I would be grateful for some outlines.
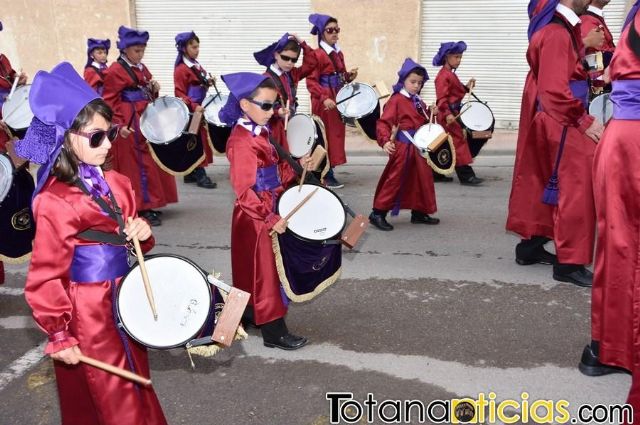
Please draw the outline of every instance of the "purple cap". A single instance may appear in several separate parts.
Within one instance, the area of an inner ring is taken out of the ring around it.
[[[220,76],[230,91],[229,97],[227,102],[219,112],[219,116],[220,120],[229,126],[234,125],[237,120],[243,115],[239,103],[241,99],[249,97],[251,94],[262,82],[270,77],[260,74],[245,72],[240,72]]]
[[[318,42],[322,41],[322,35],[327,24],[327,23],[332,17],[328,15],[318,14],[311,14],[308,18],[309,21],[313,26],[310,33],[314,35],[318,34]]]
[[[445,59],[448,54],[459,54],[464,52],[467,48],[467,44],[463,41],[459,41],[457,42],[449,42],[441,43],[439,50],[433,59],[433,66],[440,66],[444,65]]]
[[[149,39],[149,33],[146,31],[139,31],[135,29],[126,27],[121,25],[118,30],[118,35],[117,48],[121,51],[128,47],[136,45],[146,45]]]
[[[95,48],[100,48],[104,49],[108,52],[110,48],[111,44],[110,39],[97,39],[89,38],[87,41],[87,62],[85,67],[90,66],[93,61],[93,57],[92,59],[91,54]]]
[[[560,0],[530,0],[528,7],[528,15],[530,20],[528,28],[528,39],[530,40],[537,31],[541,29],[549,23],[550,23],[553,18],[556,8],[560,2]]]
[[[178,52],[176,59],[174,63],[174,68],[178,66],[182,62],[182,58],[186,51],[187,42],[192,39],[196,37],[194,30],[189,32],[184,32],[180,33],[175,36],[175,40],[176,44],[175,45]]]
[[[400,91],[403,88],[405,80],[410,73],[415,70],[418,70],[424,74],[424,78],[423,85],[429,78],[426,68],[425,68],[410,58],[406,58],[401,68],[397,73],[399,77],[397,83],[393,87],[393,92],[396,93]],[[418,92],[419,94],[422,88],[422,86]]]
[[[627,27],[630,22],[632,22],[635,17],[635,16],[640,8],[640,0],[637,0],[631,8],[626,18],[622,28],[621,32]],[[0,28],[1,30],[1,26],[0,24]]]
[[[274,53],[278,53],[282,51],[290,39],[289,33],[285,33],[279,40],[273,43],[264,49],[260,51],[253,53],[253,55],[257,62],[261,65],[268,67],[275,62]]]
[[[38,172],[38,177],[34,197],[41,189],[46,181],[62,147],[65,133],[72,125],[79,112],[90,102],[101,97],[82,79],[69,62],[63,62],[54,67],[50,72],[40,71],[35,75],[29,96],[29,102],[34,118],[23,139],[16,143],[16,151],[20,156],[42,164]]]

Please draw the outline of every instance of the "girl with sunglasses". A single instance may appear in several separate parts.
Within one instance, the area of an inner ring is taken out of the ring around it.
[[[105,74],[108,68],[107,63],[108,52],[111,45],[110,39],[103,39],[105,40],[89,38],[87,41],[87,62],[84,69],[84,79],[101,97],[104,89],[104,80]]]
[[[115,323],[113,301],[121,278],[129,270],[126,246],[134,236],[140,240],[144,251],[150,250],[154,244],[150,225],[136,215],[135,195],[128,178],[104,166],[112,143],[124,143],[117,139],[117,128],[111,127],[112,111],[97,94],[73,69],[69,63],[61,63],[50,72],[38,71],[31,88],[30,103],[35,117],[24,138],[16,146],[17,154],[41,165],[34,194],[33,211],[37,225],[33,251],[25,288],[25,295],[38,325],[49,336],[45,351],[54,361],[62,424],[165,425],[166,421],[156,394],[151,387],[142,387],[119,377],[79,362],[79,355],[85,355],[148,377],[149,367],[146,349],[126,336]]]
[[[337,180],[334,175],[333,167],[346,163],[345,140],[345,126],[336,107],[336,94],[344,84],[353,81],[357,75],[357,69],[347,72],[343,53],[337,43],[339,38],[340,29],[336,19],[327,15],[313,14],[308,17],[313,27],[310,33],[318,36],[319,49],[314,50],[316,62],[315,70],[307,77],[307,86],[311,95],[312,109],[313,114],[318,115],[324,123],[328,142],[328,150],[329,161],[332,167],[325,177],[325,184],[330,188],[340,188],[345,186]]]
[[[233,212],[231,235],[232,274],[234,286],[251,293],[246,320],[260,326],[265,346],[291,350],[299,349],[307,343],[307,339],[289,333],[284,318],[288,308],[283,299],[272,245],[271,230],[281,234],[286,230],[286,221],[275,212],[279,196],[297,177],[294,171],[284,158],[280,158],[275,147],[269,141],[269,132],[266,126],[274,113],[277,94],[272,78],[262,75],[244,72],[221,76],[231,92],[228,101],[219,114],[220,119],[227,124],[234,127],[228,140],[226,153],[230,164],[230,181],[236,196]],[[308,156],[299,161],[311,169]]]
[[[272,79],[278,93],[279,104],[274,111],[274,115],[268,123],[275,140],[288,150],[288,146],[284,124],[285,120],[295,114],[298,105],[297,98],[297,89],[298,83],[312,72],[316,65],[313,49],[304,41],[294,34],[285,33],[279,40],[260,51],[253,54],[256,61],[267,68],[264,74]],[[302,49],[304,53],[302,66],[296,67]],[[287,110],[286,104],[290,104]]]

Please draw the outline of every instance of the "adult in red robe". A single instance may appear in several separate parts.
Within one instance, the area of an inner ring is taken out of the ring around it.
[[[136,195],[136,204],[140,215],[150,221],[151,225],[161,225],[161,219],[156,209],[178,200],[175,178],[162,170],[154,161],[146,141],[140,130],[139,122],[142,114],[150,100],[157,96],[159,87],[146,66],[141,62],[148,39],[148,32],[136,30],[120,26],[118,46],[122,55],[110,67],[105,79],[103,97],[114,111],[113,122],[122,126],[119,139],[114,145],[112,151],[113,168],[130,178]]]
[[[84,69],[84,80],[101,96],[102,96],[104,85],[104,77],[108,69],[107,62],[107,57],[111,44],[110,39],[103,39],[105,40],[89,38],[87,42],[87,62]]]
[[[603,67],[606,68],[609,64],[612,56],[615,50],[615,45],[612,33],[605,21],[603,9],[609,4],[610,0],[592,0],[586,13],[581,16],[581,32],[583,40],[587,40],[592,32],[602,32],[602,41],[594,46],[585,46],[585,54],[588,55],[601,52],[603,56]],[[596,92],[601,92],[605,85],[603,78],[604,70],[589,72],[590,76],[592,88],[596,88]]]
[[[391,210],[391,216],[398,215],[400,209],[411,209],[411,223],[438,224],[439,219],[428,216],[437,210],[434,184],[432,170],[410,140],[417,130],[427,122],[427,107],[418,95],[428,78],[426,69],[408,57],[398,73],[399,79],[393,87],[394,93],[386,103],[381,117],[376,124],[377,143],[389,154],[389,159],[378,182],[373,203],[373,210],[369,218],[371,224],[384,231],[393,230],[393,226],[386,221],[387,212]],[[394,126],[398,129],[395,140],[391,140]]]
[[[601,134],[602,126],[586,111],[588,92],[587,74],[581,62],[583,49],[577,12],[586,10],[587,0],[581,2],[544,0],[530,4],[530,42],[527,59],[531,69],[524,92],[521,123],[507,223],[507,230],[517,233],[523,239],[516,249],[516,258],[519,264],[554,263],[553,279],[574,283],[580,286],[591,286],[592,273],[583,266],[591,263],[595,233],[595,216],[591,180],[591,170],[595,145]],[[544,250],[543,244],[552,238],[556,246],[557,261]],[[542,202],[544,194],[557,194],[556,203],[548,198],[550,204]],[[559,156],[559,148],[564,138],[563,150]],[[545,191],[548,183],[553,190]],[[554,167],[559,158],[559,168]]]

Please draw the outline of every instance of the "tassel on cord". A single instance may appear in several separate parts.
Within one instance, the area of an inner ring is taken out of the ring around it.
[[[559,201],[559,181],[558,177],[560,162],[562,156],[568,128],[564,126],[556,158],[555,166],[551,176],[543,192],[542,203],[552,206],[557,206]]]

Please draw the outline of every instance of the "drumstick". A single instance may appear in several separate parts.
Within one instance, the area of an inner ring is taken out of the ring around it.
[[[393,125],[392,130],[389,141],[394,142],[396,138],[399,128],[398,126],[394,126]]]
[[[301,200],[301,202],[296,205],[284,218],[285,221],[288,221],[301,207],[305,205],[314,194],[318,191],[319,187],[316,187],[316,188]],[[274,230],[270,230],[272,231],[268,234],[272,236],[277,232]]]
[[[304,183],[306,177],[307,171],[307,169],[306,164],[303,168],[303,170],[299,185],[298,190],[298,192],[300,192]]]
[[[121,368],[111,365],[87,356],[83,355],[79,355],[78,357],[80,361],[89,365],[113,374],[121,377],[135,382],[144,386],[151,386],[152,381],[142,376]]]
[[[8,96],[7,95],[7,100],[10,100],[16,89],[18,84],[18,80],[19,80],[18,76],[16,76],[13,83],[11,90]]]
[[[341,100],[336,103],[336,106],[351,99],[356,96],[360,94],[362,92],[357,92]]]
[[[284,130],[286,131],[287,129],[289,117],[289,111],[290,103],[290,99],[287,99],[286,106],[286,113],[284,125]]]
[[[139,240],[135,235],[132,239],[134,244],[135,249],[138,262],[141,272],[146,294],[155,320],[157,321],[158,316],[154,299],[153,293],[150,284],[147,271],[145,264],[144,259]],[[133,218],[129,216],[128,223],[131,225],[133,221]]]
[[[458,114],[455,117],[454,115],[454,120],[456,120],[458,118],[469,109],[470,109],[471,106],[470,105],[468,106]]]

